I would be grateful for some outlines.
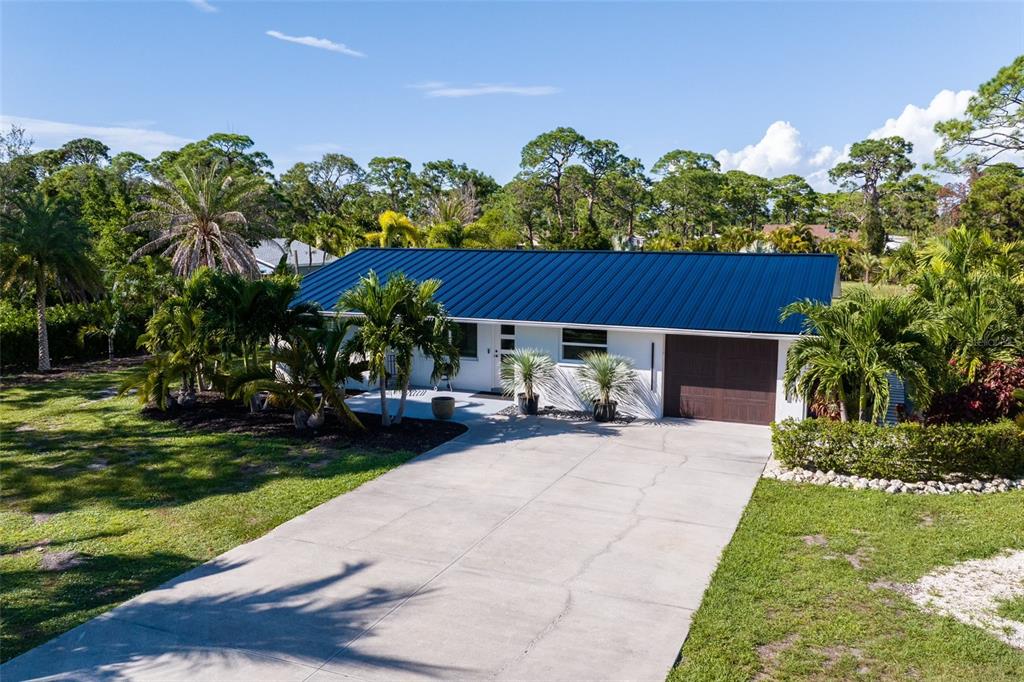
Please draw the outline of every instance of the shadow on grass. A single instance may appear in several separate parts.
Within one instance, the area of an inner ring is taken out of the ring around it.
[[[208,679],[250,662],[269,663],[267,656],[317,666],[329,658],[362,668],[369,668],[389,674],[410,673],[444,679],[468,670],[419,662],[397,655],[377,655],[362,651],[360,646],[374,636],[368,627],[412,595],[415,588],[395,589],[377,585],[364,574],[372,562],[344,563],[322,567],[319,578],[276,588],[239,590],[239,586],[258,584],[246,561],[228,561],[221,559],[203,565],[142,598],[125,604],[100,619],[96,619],[11,662],[0,670],[6,680],[61,675],[76,679],[125,676],[143,678],[150,676]],[[175,570],[173,557],[168,557],[168,570]]]

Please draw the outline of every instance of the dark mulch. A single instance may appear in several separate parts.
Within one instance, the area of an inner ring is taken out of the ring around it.
[[[292,439],[335,448],[358,447],[370,450],[391,451],[425,452],[465,432],[468,427],[454,422],[405,417],[402,422],[386,428],[381,425],[379,414],[355,413],[367,431],[360,431],[344,425],[335,414],[329,414],[323,427],[315,431],[308,429],[301,431],[295,429],[290,411],[270,409],[254,413],[237,401],[226,400],[216,393],[201,393],[196,405],[190,408],[176,408],[164,411],[154,408],[143,409],[143,417],[159,421],[172,421],[187,429],[212,432],[244,433],[250,435]]]
[[[118,370],[135,367],[143,363],[148,358],[147,354],[128,357],[120,357],[113,360],[100,360],[57,367],[48,372],[40,372],[33,370],[9,375],[5,373],[2,379],[2,385],[7,387],[33,384],[80,377],[89,374]]]

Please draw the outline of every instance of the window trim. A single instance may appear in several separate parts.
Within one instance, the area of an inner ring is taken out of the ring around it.
[[[603,329],[572,327],[560,327],[559,357],[559,362],[569,364],[582,364],[582,359],[565,357],[565,333],[566,329],[581,331],[592,332],[596,331],[605,333],[605,341],[603,344],[593,343],[585,343],[569,342],[569,345],[580,347],[585,347],[592,350],[584,352],[608,352],[608,329]]]

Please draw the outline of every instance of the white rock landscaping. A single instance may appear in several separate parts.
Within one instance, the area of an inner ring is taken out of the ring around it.
[[[1024,648],[1024,623],[1002,617],[997,613],[1001,602],[1024,595],[1024,551],[1004,553],[988,559],[968,561],[927,574],[913,584],[900,586],[896,588],[925,610],[954,617],[964,623],[983,629],[1013,647]]]
[[[949,480],[906,482],[901,480],[871,479],[858,476],[838,474],[834,471],[809,470],[797,467],[790,469],[783,468],[774,458],[768,463],[762,477],[783,481],[787,481],[861,490],[875,490],[893,494],[899,493],[948,495],[957,493],[984,494],[1024,489],[1024,479],[995,478],[989,479]]]

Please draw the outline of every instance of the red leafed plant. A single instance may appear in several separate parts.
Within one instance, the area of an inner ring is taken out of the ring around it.
[[[964,385],[957,391],[936,396],[928,410],[926,422],[931,424],[952,423],[978,423],[995,421],[1007,417],[1012,418],[1023,411],[1020,401],[1014,397],[1014,391],[1024,387],[1024,358],[1018,358],[1011,362],[990,362],[977,372],[975,381]]]

